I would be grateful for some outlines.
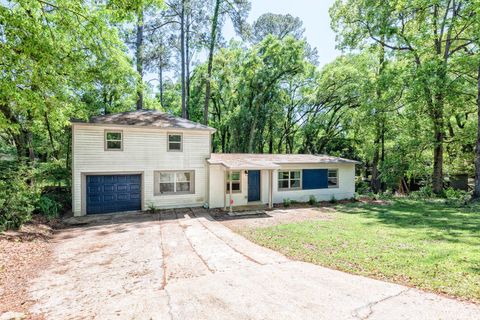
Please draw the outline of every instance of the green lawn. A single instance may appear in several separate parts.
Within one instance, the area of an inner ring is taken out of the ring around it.
[[[311,221],[265,228],[242,230],[242,234],[254,242],[281,252],[294,259],[305,261],[344,271],[399,283],[480,302],[480,207],[460,208],[449,207],[442,203],[433,203],[409,200],[395,200],[390,205],[354,203],[337,207],[338,212],[333,214],[334,219],[327,221]]]

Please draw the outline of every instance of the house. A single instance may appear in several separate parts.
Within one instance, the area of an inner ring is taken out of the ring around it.
[[[150,207],[163,208],[206,206],[213,208],[223,208],[248,205],[281,203],[285,199],[307,202],[312,195],[318,200],[342,199],[354,197],[355,161],[323,155],[222,154],[211,153],[211,137],[215,129],[158,111],[142,110],[94,117],[87,122],[72,121],[72,207],[75,216],[123,211],[145,210]]]

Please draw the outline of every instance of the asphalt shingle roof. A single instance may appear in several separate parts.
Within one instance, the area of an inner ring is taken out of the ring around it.
[[[87,123],[99,124],[128,125],[146,127],[153,127],[169,129],[185,129],[204,130],[215,131],[215,129],[189,120],[174,116],[164,112],[153,110],[138,110],[128,112],[118,113],[92,117]],[[81,122],[83,121],[72,120],[72,122]]]
[[[229,154],[225,153],[212,153],[210,159],[208,159],[208,163],[213,164],[219,164],[231,169],[275,169],[279,168],[281,164],[340,164],[345,163],[358,164],[358,161],[325,155],[297,154],[249,154],[233,153]]]

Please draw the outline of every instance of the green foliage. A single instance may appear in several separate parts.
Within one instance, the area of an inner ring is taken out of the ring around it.
[[[292,203],[292,201],[288,198],[284,198],[283,201],[283,205],[285,208],[289,207]]]
[[[155,214],[156,213],[158,209],[154,203],[153,202],[149,202],[148,204],[147,211],[152,214]]]
[[[429,185],[425,185],[427,186],[423,186],[417,191],[411,192],[409,196],[413,199],[427,199],[435,197],[435,195],[431,186]]]
[[[0,161],[0,231],[7,229],[17,229],[24,223],[30,220],[38,195],[35,189],[28,184],[30,182],[33,176],[31,170],[24,166],[17,166],[17,164],[13,162]]]
[[[471,198],[471,194],[468,192],[461,190],[457,190],[450,187],[444,190],[444,196],[446,200],[446,204],[451,205],[467,205],[469,202]]]
[[[61,208],[61,204],[56,201],[48,196],[42,195],[39,199],[36,205],[40,213],[44,215],[48,220],[54,219],[59,217],[60,210]]]
[[[266,228],[246,229],[241,232],[249,239],[261,245],[281,252],[293,258],[347,272],[397,282],[440,293],[480,301],[478,262],[480,258],[478,230],[480,223],[480,206],[472,207],[458,207],[445,205],[441,203],[397,199],[388,204],[375,204],[353,203],[337,207],[328,220],[299,222]]]
[[[71,172],[67,166],[64,160],[55,160],[55,159],[48,162],[39,163],[36,169],[36,178],[37,182],[43,185],[53,186],[57,185],[58,186],[71,186]]]
[[[333,204],[337,203],[337,200],[333,194],[332,195],[329,201],[332,205]]]
[[[308,203],[313,206],[314,205],[316,205],[318,201],[317,200],[315,196],[314,195],[310,195],[309,198],[309,199]]]

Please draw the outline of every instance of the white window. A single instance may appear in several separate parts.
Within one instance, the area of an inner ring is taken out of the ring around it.
[[[182,151],[182,141],[183,139],[182,134],[168,134],[168,151]]]
[[[339,186],[338,183],[338,170],[336,169],[329,169],[328,172],[328,187],[331,188],[335,188]]]
[[[115,150],[119,151],[123,150],[123,135],[122,131],[105,131],[105,150]]]
[[[230,192],[230,181],[231,179],[232,189],[232,193],[240,193],[241,191],[241,172],[239,171],[233,171],[230,173],[228,173],[226,187],[226,191],[229,192]]]
[[[299,170],[291,170],[289,171],[279,171],[278,174],[278,189],[281,190],[296,190],[301,189],[301,171]]]
[[[179,194],[194,193],[194,171],[155,171],[155,194],[159,195],[166,194]]]

